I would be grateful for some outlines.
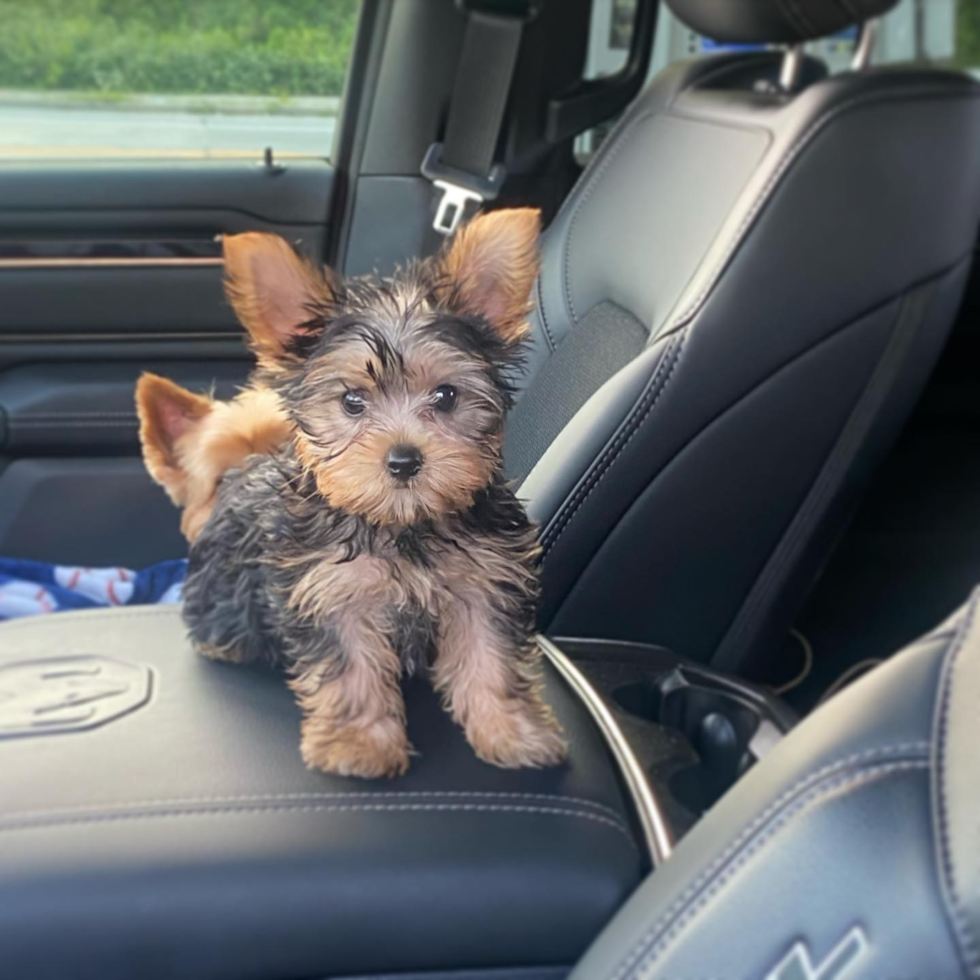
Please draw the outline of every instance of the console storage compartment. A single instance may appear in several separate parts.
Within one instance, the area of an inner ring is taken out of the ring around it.
[[[553,641],[603,698],[641,766],[672,841],[676,842],[696,821],[711,806],[795,724],[797,718],[783,701],[761,688],[682,659],[666,648],[628,642],[562,638]]]

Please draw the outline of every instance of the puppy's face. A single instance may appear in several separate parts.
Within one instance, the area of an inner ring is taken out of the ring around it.
[[[136,398],[144,462],[153,479],[164,488],[173,502],[182,509],[181,530],[190,543],[196,539],[213,509],[217,485],[227,470],[241,464],[249,455],[270,453],[290,439],[293,428],[275,393],[263,388],[246,389],[233,401],[221,402],[189,391],[166,379],[145,373],[137,384]]]
[[[537,268],[538,213],[533,210],[500,211],[475,219],[442,254],[391,280],[363,279],[341,284],[302,262],[281,240],[265,235],[243,235],[225,240],[230,297],[250,334],[270,384],[274,385],[295,425],[297,454],[315,478],[319,491],[331,504],[381,525],[404,525],[465,509],[499,466],[504,414],[512,401],[507,376],[520,359],[529,295]]]

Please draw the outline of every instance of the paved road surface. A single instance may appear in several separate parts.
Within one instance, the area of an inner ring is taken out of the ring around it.
[[[106,156],[152,157],[171,156],[261,156],[266,146],[271,146],[278,155],[326,156],[330,152],[336,119],[329,116],[201,114],[186,112],[56,108],[11,106],[0,103],[0,158]]]

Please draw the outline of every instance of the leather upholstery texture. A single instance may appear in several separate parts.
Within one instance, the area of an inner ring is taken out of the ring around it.
[[[41,980],[71,976],[73,980],[326,977],[447,971],[524,969],[528,978],[571,965],[640,880],[647,863],[633,832],[632,815],[604,743],[585,710],[556,674],[547,673],[546,693],[572,742],[571,761],[550,771],[505,771],[479,762],[424,680],[407,682],[409,733],[419,753],[406,777],[388,782],[349,780],[307,771],[298,754],[298,711],[281,678],[261,669],[212,663],[191,652],[176,608],[152,607],[21,620],[0,627],[0,692],[27,691],[30,733],[10,734],[10,702],[0,714],[0,975]],[[114,719],[89,714],[115,705],[122,709]],[[149,697],[132,675],[148,671]]]
[[[731,43],[797,43],[833,34],[852,25],[884,14],[897,5],[898,0],[666,0],[677,16],[696,31],[715,40]]]
[[[602,146],[545,235],[526,398],[551,379],[546,368],[578,330],[600,329],[615,308],[648,333],[638,352],[594,390],[532,465],[519,491],[542,530],[545,632],[658,643],[723,669],[736,670],[778,646],[870,475],[894,441],[940,354],[960,301],[980,217],[980,86],[962,74],[888,68],[826,77],[789,96],[773,88],[778,54],[722,55],[671,66],[641,95]],[[508,443],[527,445],[526,433],[508,432]],[[527,425],[518,408],[512,424]]]
[[[980,591],[947,623],[838,695],[798,726],[694,828],[664,865],[639,889],[573,972],[572,980],[650,980],[832,977],[949,980],[980,976],[980,868],[977,832],[980,797],[976,763],[980,724],[980,596]]]
[[[0,377],[0,451],[13,455],[72,454],[97,453],[132,456],[139,451],[138,426],[133,393],[141,369],[133,365],[109,363],[97,364],[58,363],[9,368]],[[251,363],[243,359],[240,363],[215,361],[163,362],[146,367],[199,391],[213,391],[218,398],[232,398],[245,379]]]

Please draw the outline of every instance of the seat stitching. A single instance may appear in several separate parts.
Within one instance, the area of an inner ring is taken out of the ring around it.
[[[53,619],[47,617],[40,619],[33,617],[28,617],[0,624],[0,647],[4,637],[12,633],[27,629],[38,630],[44,628],[56,628],[62,626],[65,621],[66,614],[62,613]],[[173,618],[177,613],[177,604],[169,604],[162,608],[153,607],[122,613],[113,613],[112,622],[123,619],[163,617]],[[83,619],[102,619],[102,616],[86,616],[85,613],[105,613],[106,609],[94,609],[74,611],[79,621]]]
[[[893,302],[897,297],[889,297],[886,301],[864,311],[853,320],[840,329],[819,339],[816,343],[798,352],[790,359],[780,364],[769,374],[757,380],[751,388],[744,392],[718,415],[711,418],[691,439],[687,444],[698,438],[727,412],[736,407],[747,397],[756,391],[762,385],[767,383],[801,357],[806,356],[829,340],[837,336],[839,332],[849,329],[861,322],[867,316],[883,308]],[[548,543],[549,536],[554,533],[555,527],[550,527],[542,537],[542,543],[546,545],[545,554],[553,542]],[[575,496],[565,504],[566,507],[574,503],[575,497],[584,490],[585,486],[578,486],[575,492]],[[683,449],[669,459],[669,465]],[[947,270],[943,270],[939,275],[945,274]]]
[[[739,224],[728,245],[705,284],[688,307],[672,321],[668,329],[674,329],[687,323],[698,311],[719,280],[729,260],[741,244],[745,234],[771,196],[782,177],[802,151],[829,122],[850,109],[880,101],[890,101],[898,98],[915,97],[943,99],[980,97],[980,92],[965,89],[938,94],[933,88],[916,87],[866,94],[851,99],[831,109],[816,120],[789,148],[769,177],[750,208]]]
[[[601,180],[602,176],[621,151],[639,130],[641,123],[655,116],[655,111],[651,109],[635,117],[609,148],[603,160],[589,180],[577,202],[569,224],[568,232],[565,238],[563,250],[563,283],[566,300],[574,323],[578,321],[570,287],[571,242],[575,225],[585,204],[589,199]]]
[[[936,811],[940,837],[939,844],[942,870],[948,892],[953,931],[959,940],[966,963],[975,976],[980,971],[980,953],[968,919],[963,910],[954,875],[948,820],[948,789],[946,777],[946,752],[949,736],[949,715],[954,675],[961,660],[961,652],[972,629],[980,594],[978,590],[974,595],[947,659],[940,699],[937,722],[935,778],[938,790]]]
[[[801,792],[805,792],[816,783],[845,769],[893,756],[928,752],[931,744],[927,741],[910,741],[861,751],[827,764],[800,779],[784,792],[749,823],[723,852],[708,865],[650,928],[646,930],[626,955],[625,959],[610,980],[621,980],[643,954],[644,949],[655,934],[666,921],[677,913],[696,893],[743,845],[757,831],[794,796]]]
[[[165,809],[131,813],[100,813],[61,820],[0,825],[0,834],[36,830],[56,829],[76,825],[184,817],[251,815],[258,813],[289,813],[312,812],[326,813],[385,812],[463,812],[512,813],[566,817],[589,821],[614,829],[626,839],[634,850],[639,851],[632,835],[623,824],[598,814],[557,807],[482,804],[429,803],[419,804],[334,804],[328,805],[310,804],[300,805],[282,803],[265,806],[219,807],[199,810]]]
[[[544,234],[544,242],[550,241],[555,228],[568,211],[574,207],[576,213],[583,203],[577,196],[580,188],[590,188],[606,164],[604,158],[596,171],[591,174],[587,166],[563,202],[550,226]],[[599,155],[613,152],[617,144],[639,121],[661,111],[660,107],[646,111],[625,122],[625,128],[611,134],[599,151]],[[704,86],[707,82],[723,76],[732,70],[731,63],[725,63],[703,72],[691,81],[698,86]],[[561,243],[563,254],[563,264],[562,282],[567,298],[568,294],[568,268],[567,255],[575,216],[569,222],[568,232]],[[762,63],[770,60],[770,55],[764,53],[750,56],[754,61]],[[672,99],[662,107],[668,108],[672,103]]]
[[[66,817],[118,813],[125,815],[131,812],[138,815],[139,808],[156,807],[172,807],[185,808],[242,803],[273,804],[284,802],[312,802],[329,800],[386,799],[489,799],[534,801],[573,804],[597,810],[621,825],[625,826],[619,813],[607,805],[579,797],[555,794],[483,791],[404,791],[333,793],[281,793],[206,797],[170,798],[131,801],[115,804],[95,804],[87,806],[21,811],[0,814],[0,823],[45,820],[52,817]]]
[[[551,551],[572,519],[598,485],[653,410],[667,386],[680,360],[687,337],[687,330],[671,337],[664,353],[645,391],[635,404],[615,437],[596,461],[586,479],[564,503],[554,525],[541,536],[543,558]],[[668,360],[670,364],[661,384],[657,384]]]
[[[642,953],[642,958],[629,973],[630,978],[638,977],[647,971],[678,936],[731,881],[744,866],[798,816],[815,804],[839,792],[841,797],[851,794],[873,781],[914,770],[928,769],[930,765],[927,759],[898,761],[865,768],[853,773],[846,773],[808,793],[784,813],[756,840],[740,854],[737,858],[683,914],[663,936],[651,936]],[[649,946],[656,939],[656,946]]]
[[[75,417],[84,418],[122,418],[133,419],[137,418],[136,413],[131,411],[78,411],[67,410],[59,412],[55,411],[15,413],[9,416],[10,421],[14,422],[22,420],[34,419],[39,420],[56,420]]]
[[[22,427],[46,427],[50,428],[79,427],[99,428],[104,427],[133,427],[139,424],[135,416],[128,420],[102,419],[83,419],[73,420],[68,418],[58,419],[40,419],[8,418],[8,425],[10,429]]]
[[[839,105],[822,116],[794,143],[767,181],[753,205],[741,222],[733,238],[708,282],[689,307],[672,322],[665,332],[684,326],[697,311],[713,288],[727,262],[738,246],[743,235],[770,196],[776,184],[805,146],[829,121],[850,108],[867,103],[918,94],[936,97],[932,89],[915,88],[861,96]],[[652,402],[644,411],[643,399],[637,404],[616,439],[626,439],[618,445],[614,440],[597,462],[589,477],[562,506],[554,524],[541,537],[544,558],[551,551],[572,518],[598,484],[611,464],[630,440],[659,399],[659,391]],[[593,177],[578,204],[566,237],[565,260],[565,281],[566,297],[571,305],[568,281],[569,249],[568,244],[578,211],[594,189],[598,179],[609,162],[607,158]],[[662,391],[678,363],[687,335],[682,333],[677,356],[662,387]],[[653,115],[652,111],[637,117],[621,137],[635,131],[635,124]],[[977,93],[965,91],[956,93],[958,97],[977,97]],[[640,411],[644,415],[631,431],[627,431]],[[621,148],[621,142],[610,149],[610,158]],[[650,388],[643,394],[645,399],[652,392],[656,374]]]
[[[540,316],[546,339],[553,353],[556,349],[557,345],[551,334],[547,319],[545,308],[542,282],[542,278],[539,272],[536,281],[536,288],[538,299],[538,309]]]

